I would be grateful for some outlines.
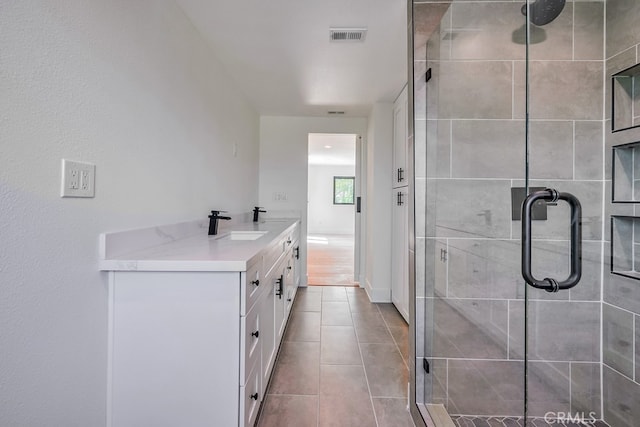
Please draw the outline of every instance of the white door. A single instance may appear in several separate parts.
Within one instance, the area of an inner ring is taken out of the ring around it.
[[[409,315],[409,294],[408,271],[408,219],[407,196],[407,187],[402,187],[394,190],[394,195],[392,217],[392,265],[391,270],[392,288],[392,301],[398,310],[408,323]]]

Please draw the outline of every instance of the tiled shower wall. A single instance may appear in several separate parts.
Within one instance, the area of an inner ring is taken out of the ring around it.
[[[414,2],[415,86],[416,204],[417,330],[417,367],[425,355],[431,362],[431,375],[418,371],[418,400],[445,404],[450,414],[485,415],[523,415],[524,283],[520,275],[520,221],[511,221],[510,188],[524,185],[525,131],[525,56],[522,2]],[[536,43],[531,46],[530,172],[531,186],[552,187],[575,194],[583,204],[583,279],[575,289],[554,294],[529,289],[529,415],[542,416],[548,411],[601,413],[600,327],[602,299],[603,197],[604,1],[568,1],[563,13],[554,22],[531,33]],[[548,220],[534,223],[534,274],[538,277],[567,277],[568,208],[561,203],[548,209]],[[431,69],[432,80],[425,84],[425,70]]]
[[[640,421],[640,333],[640,280],[610,274],[610,215],[633,215],[640,216],[640,206],[632,204],[611,203],[612,173],[612,146],[616,145],[640,141],[640,128],[631,129],[613,133],[611,129],[611,75],[623,70],[640,62],[640,3],[636,0],[606,0],[606,107],[605,111],[606,159],[606,222],[605,267],[603,289],[603,320],[602,331],[603,353],[603,385],[604,419],[612,426],[637,426]],[[632,238],[630,233],[617,234],[616,239]],[[624,172],[615,178],[624,179]],[[637,92],[635,98],[636,104],[639,98]]]

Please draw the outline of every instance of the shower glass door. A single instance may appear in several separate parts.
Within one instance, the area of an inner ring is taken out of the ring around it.
[[[416,348],[416,405],[436,420],[445,410],[459,426],[478,419],[491,425],[554,425],[569,420],[586,422],[601,418],[600,355],[601,268],[602,264],[604,9],[603,1],[454,1],[413,3],[414,49],[414,123],[416,194],[416,295],[415,318]],[[571,206],[566,200],[540,196],[530,210],[531,276],[553,291],[556,282],[567,288],[552,292],[527,285],[522,275],[522,204],[528,194],[549,188],[574,196],[581,202],[582,240],[572,242]],[[576,268],[577,250],[581,250],[581,280],[573,287],[565,286]]]

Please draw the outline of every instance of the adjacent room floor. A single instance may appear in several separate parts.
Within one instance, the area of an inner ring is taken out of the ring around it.
[[[313,235],[308,237],[308,258],[307,262],[308,278],[309,285],[332,286],[358,286],[354,281],[354,235]]]
[[[351,287],[311,287],[299,289],[287,329],[257,425],[263,427],[347,426],[368,427],[413,426],[407,407],[408,367],[408,326],[392,304],[371,304],[363,289]]]

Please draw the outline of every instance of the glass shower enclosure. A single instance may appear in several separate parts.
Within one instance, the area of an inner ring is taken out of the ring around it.
[[[449,415],[456,425],[512,426],[580,425],[640,426],[640,275],[633,255],[640,237],[635,237],[636,199],[634,149],[640,138],[640,84],[635,84],[634,67],[638,61],[640,2],[629,0],[586,1],[582,0],[491,1],[413,1],[411,34],[413,42],[413,131],[415,178],[415,280],[412,316],[415,354],[411,408],[417,426]],[[610,190],[615,187],[618,194],[628,194],[627,200],[614,201]],[[617,267],[629,274],[616,274]]]

